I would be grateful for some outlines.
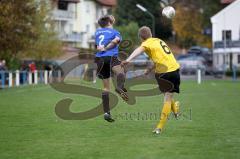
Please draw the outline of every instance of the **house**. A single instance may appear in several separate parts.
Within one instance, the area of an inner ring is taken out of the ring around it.
[[[55,24],[55,28],[59,35],[59,39],[66,43],[69,47],[89,48],[94,47],[94,34],[97,28],[97,20],[100,16],[111,13],[112,9],[116,4],[116,0],[53,0],[54,2],[52,14],[53,19]]]
[[[52,17],[55,24],[55,29],[58,34],[59,39],[67,43],[73,44],[80,43],[81,41],[81,33],[79,32],[75,32],[73,29],[74,24],[77,19],[77,3],[81,2],[78,0],[55,0],[54,3],[54,5],[52,13]]]
[[[213,65],[216,67],[220,67],[224,65],[228,68],[232,68],[233,65],[240,67],[240,17],[239,19],[240,11],[240,0],[236,0],[233,2],[225,8],[211,18],[212,27],[213,33],[212,37],[213,43]]]
[[[93,48],[94,46],[95,41],[94,40],[94,35],[97,28],[98,28],[97,21],[100,17],[107,14],[111,14],[112,10],[112,6],[113,8],[116,4],[116,0],[81,0],[77,7],[78,12],[76,13],[78,14],[76,22],[74,28],[75,31],[81,32],[82,36],[82,42],[80,46],[80,47],[87,48]]]

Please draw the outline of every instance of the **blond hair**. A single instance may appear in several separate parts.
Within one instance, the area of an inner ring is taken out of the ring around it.
[[[152,37],[152,33],[150,28],[146,26],[144,26],[140,28],[138,32],[139,37],[143,39],[144,40],[145,40]]]

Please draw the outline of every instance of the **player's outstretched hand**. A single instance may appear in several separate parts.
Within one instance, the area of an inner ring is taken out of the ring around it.
[[[123,67],[129,64],[129,62],[127,61],[122,61],[121,64],[122,68]]]
[[[146,74],[146,76],[152,71],[150,69],[146,69],[144,73],[145,76]]]

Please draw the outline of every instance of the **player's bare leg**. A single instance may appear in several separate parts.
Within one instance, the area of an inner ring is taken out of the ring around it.
[[[164,104],[161,114],[160,120],[156,128],[153,132],[153,133],[160,134],[168,118],[169,113],[170,115],[171,109],[171,105],[173,97],[173,93],[168,93],[168,92],[164,94]]]
[[[114,73],[116,77],[116,86],[115,91],[120,95],[123,100],[128,101],[129,98],[126,92],[128,91],[124,88],[125,79],[125,75],[124,68],[123,68],[119,65],[116,66],[115,65],[112,69],[112,70]]]
[[[110,80],[109,78],[107,79],[103,79],[103,86],[104,86],[102,94],[102,99],[104,114],[104,119],[109,122],[114,122],[114,118],[113,120],[110,113],[109,101],[109,97],[110,85]]]

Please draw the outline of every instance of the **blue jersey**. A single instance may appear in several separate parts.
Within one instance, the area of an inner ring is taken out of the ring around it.
[[[121,35],[120,34],[117,30],[110,28],[100,28],[99,30],[98,28],[95,34],[95,42],[97,46],[105,45],[104,46],[106,47],[111,41],[117,37],[121,39]],[[118,51],[119,53],[118,46],[117,44],[115,47],[106,51],[101,52],[97,52],[96,55],[96,57],[113,56],[118,56]]]

